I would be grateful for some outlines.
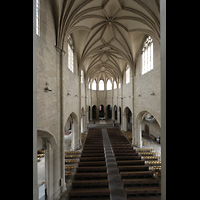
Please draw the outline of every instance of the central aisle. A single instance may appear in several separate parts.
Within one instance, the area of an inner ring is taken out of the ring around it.
[[[102,129],[103,143],[104,148],[105,158],[107,169],[108,177],[110,192],[110,196],[111,200],[126,200],[123,187],[121,180],[121,175],[120,177],[119,170],[117,164],[110,141],[107,131],[107,129]]]

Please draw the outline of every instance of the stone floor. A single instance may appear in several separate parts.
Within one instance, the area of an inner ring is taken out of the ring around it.
[[[158,153],[156,154],[159,156],[161,156],[161,144],[158,143],[154,141],[150,138],[148,136],[144,136],[142,137],[143,143],[143,147],[141,148],[146,148],[155,149],[153,150]]]

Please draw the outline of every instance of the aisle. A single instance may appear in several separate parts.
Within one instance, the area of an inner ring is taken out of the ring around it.
[[[110,142],[109,135],[108,137],[107,129],[102,129],[103,142],[104,148],[105,157],[107,169],[108,177],[110,192],[110,199],[113,200],[126,200],[123,187],[121,180],[121,175],[120,177],[119,171],[115,157],[115,156],[113,152],[112,146]]]

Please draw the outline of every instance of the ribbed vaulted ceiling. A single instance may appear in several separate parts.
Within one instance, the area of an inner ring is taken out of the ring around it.
[[[160,23],[159,0],[62,0],[52,1],[56,21],[57,45],[62,49],[64,42],[69,34],[71,34],[74,40],[77,55],[79,64],[84,70],[86,79],[105,79],[113,77],[117,81],[121,78],[127,64],[129,64],[134,71],[136,62],[146,36],[150,35],[159,41],[160,39]]]

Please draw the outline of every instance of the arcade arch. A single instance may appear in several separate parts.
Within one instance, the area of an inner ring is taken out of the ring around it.
[[[45,193],[46,198],[50,197],[52,196],[54,191],[53,184],[53,179],[55,172],[56,168],[56,164],[57,163],[53,162],[54,158],[54,156],[53,152],[55,151],[57,143],[53,135],[48,131],[40,129],[37,130],[38,143],[38,147],[37,149],[44,152],[44,158],[42,166],[41,163],[38,163],[38,180],[39,188],[38,186],[39,192],[39,196],[44,194]],[[45,189],[42,191],[43,187]],[[44,183],[44,185],[41,184]],[[42,187],[39,186],[44,186]]]
[[[160,139],[161,135],[161,128],[159,124],[157,119],[148,111],[143,111],[139,113],[136,118],[136,122],[135,133],[136,131],[135,138],[135,144],[136,146],[141,148],[142,146],[142,135],[145,135],[149,137],[149,136],[154,140]]]

